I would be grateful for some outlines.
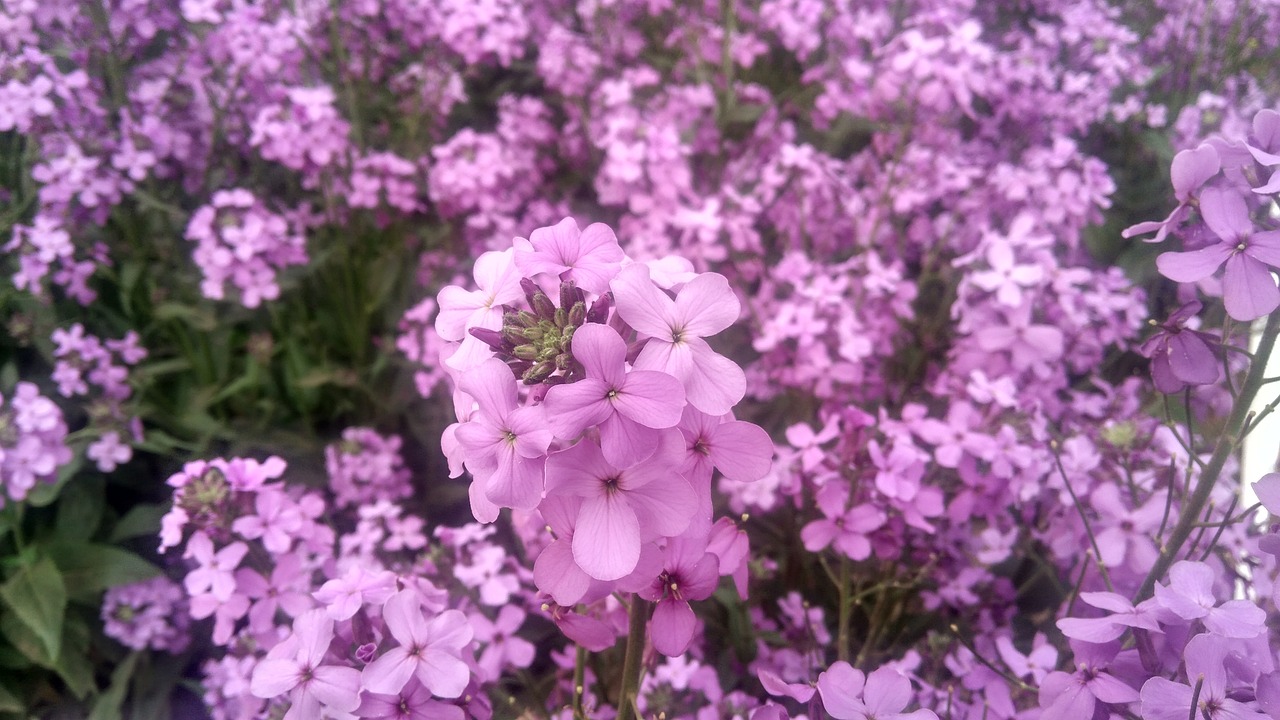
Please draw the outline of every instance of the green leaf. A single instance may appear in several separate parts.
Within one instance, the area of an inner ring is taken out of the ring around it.
[[[130,509],[127,513],[116,522],[109,538],[110,542],[115,543],[125,539],[157,534],[160,528],[161,519],[168,511],[168,506],[157,504],[139,504]]]
[[[97,699],[87,720],[122,720],[121,708],[139,657],[139,652],[132,652],[115,669],[112,673],[110,685]]]
[[[115,546],[100,544],[77,543],[53,545],[46,549],[61,571],[67,587],[71,589],[71,596],[78,600],[94,600],[98,593],[108,588],[154,578],[161,574],[160,569],[136,554]]]
[[[80,479],[63,490],[58,503],[56,525],[56,534],[59,540],[72,542],[79,541],[87,541],[99,527],[105,503],[103,478],[95,475]]]
[[[8,690],[3,684],[0,684],[0,712],[11,712],[20,713],[25,710],[25,706],[21,699]]]
[[[67,623],[58,660],[53,667],[77,699],[83,699],[90,693],[96,690],[94,679],[94,669],[89,657],[90,632],[86,623],[78,618],[71,618]]]
[[[0,596],[12,611],[12,616],[21,621],[38,639],[50,659],[56,661],[60,650],[67,599],[67,592],[63,577],[50,559],[44,558],[33,564],[22,568],[0,588]]]

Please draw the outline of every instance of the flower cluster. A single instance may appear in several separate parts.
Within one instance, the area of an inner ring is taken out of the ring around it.
[[[540,514],[551,533],[533,564],[534,582],[562,608],[599,601],[616,588],[657,603],[650,624],[654,649],[672,657],[686,652],[697,626],[689,602],[709,597],[721,575],[736,571],[727,550],[713,542],[711,484],[715,469],[736,482],[753,482],[769,471],[773,443],[758,426],[733,419],[731,409],[745,394],[745,376],[736,364],[715,352],[706,340],[737,321],[741,304],[722,275],[629,261],[609,227],[596,223],[581,231],[571,217],[554,226],[539,228],[507,250],[488,253],[477,261],[474,292],[452,285],[440,292],[436,331],[451,344],[441,359],[458,374],[454,400],[459,422],[445,432],[445,451],[458,471],[463,464],[472,474],[470,495],[473,515],[482,522],[494,522],[501,508]]]
[[[224,299],[228,282],[238,291],[242,305],[253,308],[280,295],[277,273],[288,266],[307,263],[306,242],[297,221],[271,212],[247,189],[237,188],[214,192],[210,203],[198,209],[192,216],[184,234],[187,239],[197,244],[193,257],[203,273],[201,288],[206,298]]]
[[[56,329],[51,338],[55,345],[54,355],[57,360],[51,378],[57,384],[59,394],[67,398],[83,397],[90,398],[86,403],[89,425],[100,437],[89,445],[86,454],[102,472],[110,472],[133,457],[129,441],[139,442],[143,439],[140,423],[125,407],[133,392],[128,382],[128,367],[138,364],[148,355],[136,332],[130,331],[122,339],[105,341],[86,333],[83,326],[78,323],[66,330]]]
[[[59,467],[71,461],[72,453],[65,443],[68,430],[61,409],[51,400],[41,395],[37,386],[29,382],[20,382],[7,399],[0,395],[0,487],[3,491],[0,504],[7,500],[22,501],[38,482],[54,482]]]

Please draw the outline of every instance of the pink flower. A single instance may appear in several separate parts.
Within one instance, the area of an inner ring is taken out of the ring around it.
[[[727,413],[745,395],[746,385],[745,374],[734,362],[714,352],[703,338],[719,333],[738,319],[741,305],[723,276],[705,272],[684,285],[674,301],[652,284],[646,266],[637,264],[624,269],[611,285],[616,301],[618,314],[642,335],[650,338],[636,360],[635,367],[644,370],[658,370],[677,378],[683,384],[690,403],[703,412],[718,416]]]
[[[436,333],[444,340],[453,342],[461,341],[461,347],[445,363],[456,370],[465,370],[489,355],[487,346],[467,332],[471,328],[499,329],[502,324],[503,312],[502,305],[516,302],[522,295],[518,272],[513,261],[512,250],[500,252],[488,252],[481,255],[475,263],[473,274],[479,290],[471,291],[452,285],[444,287],[438,295],[439,312],[435,322]]]
[[[663,372],[638,370],[627,373],[625,369],[626,344],[616,332],[603,324],[587,324],[577,329],[572,340],[573,356],[584,366],[587,377],[575,383],[554,386],[549,389],[543,403],[548,423],[559,438],[572,439],[591,426],[600,425],[601,448],[609,462],[622,466],[633,464],[653,453],[659,441],[657,429],[670,428],[679,423],[685,402],[684,390],[679,381]]]
[[[697,498],[688,481],[674,471],[681,436],[675,430],[663,434],[663,445],[648,460],[621,469],[608,462],[594,442],[587,440],[549,457],[547,468],[548,494],[585,498],[577,519],[572,545],[574,561],[587,574],[599,580],[609,581],[623,578],[632,572],[640,560],[641,546],[646,540],[677,535],[687,528],[697,508]]]
[[[284,720],[304,720],[320,717],[322,705],[344,713],[352,712],[359,706],[360,674],[354,668],[322,664],[334,636],[332,619],[319,610],[304,613],[295,623],[292,641],[280,644],[254,669],[250,690],[255,697],[270,699],[289,692],[291,706]]]
[[[428,621],[423,612],[419,595],[411,590],[402,590],[389,598],[383,607],[383,617],[390,634],[399,645],[392,648],[364,668],[362,675],[363,687],[371,692],[390,695],[398,694],[414,676],[436,697],[456,698],[466,689],[471,673],[459,656],[460,650],[472,640],[473,631],[464,614],[456,610],[446,610]]]
[[[184,557],[193,559],[201,565],[186,576],[184,583],[189,594],[193,596],[209,591],[217,600],[225,602],[231,597],[237,585],[233,573],[248,551],[248,546],[241,542],[233,543],[215,553],[213,543],[204,532],[197,532],[190,538]]]
[[[1223,286],[1224,302],[1228,314],[1236,320],[1249,321],[1268,314],[1280,306],[1280,291],[1271,275],[1270,267],[1280,267],[1280,231],[1255,232],[1246,203],[1238,194],[1217,187],[1207,189],[1201,194],[1200,207],[1205,224],[1220,239],[1219,243],[1192,252],[1167,252],[1156,258],[1160,273],[1177,282],[1196,282],[1208,277],[1226,262]]]
[[[817,686],[824,710],[836,720],[937,720],[936,714],[929,710],[922,709],[907,713],[901,712],[914,699],[910,680],[892,667],[881,667],[865,677],[862,672],[853,668],[847,662],[839,661],[819,675]]]
[[[517,244],[515,251],[515,263],[525,275],[532,276],[542,273],[553,275],[563,281],[572,281],[587,291],[600,294],[608,290],[610,281],[619,271],[624,254],[612,229],[602,223],[595,223],[580,232],[575,219],[567,217],[555,226],[539,228],[530,233],[529,243],[533,249],[528,250]]]
[[[458,441],[466,450],[468,467],[484,481],[486,498],[500,506],[532,510],[542,498],[543,481],[543,458],[553,438],[540,407],[519,408],[515,379],[507,365],[497,358],[490,358],[466,373],[459,382],[460,389],[475,398],[480,410],[470,421],[459,426],[455,433]]]
[[[706,599],[714,592],[719,578],[717,557],[706,551],[705,544],[685,538],[675,538],[668,543],[665,553],[666,559],[664,570],[645,588],[638,593],[642,598],[657,602],[650,624],[650,634],[654,649],[665,655],[674,657],[684,654],[693,638],[697,621],[689,601]]]

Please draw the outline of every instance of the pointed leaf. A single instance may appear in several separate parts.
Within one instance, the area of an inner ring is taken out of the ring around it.
[[[56,661],[60,650],[67,597],[66,587],[63,578],[58,569],[50,559],[45,558],[33,564],[19,569],[0,589],[0,597],[18,619],[38,637],[49,659]]]

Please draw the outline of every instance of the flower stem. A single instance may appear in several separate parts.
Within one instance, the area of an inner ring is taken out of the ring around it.
[[[646,641],[646,629],[649,613],[649,604],[637,596],[633,594],[629,614],[629,629],[624,661],[622,682],[618,700],[618,720],[636,720],[635,707],[635,700],[638,693],[643,666],[643,658]]]
[[[1268,319],[1248,374],[1235,400],[1234,407],[1223,432],[1218,439],[1212,456],[1201,472],[1193,491],[1182,508],[1177,521],[1152,568],[1144,580],[1134,599],[1135,603],[1145,600],[1153,595],[1155,583],[1167,572],[1195,528],[1221,472],[1234,451],[1249,418],[1250,406],[1261,387],[1268,362],[1280,332],[1280,313],[1273,313]]]
[[[850,625],[853,603],[853,599],[850,595],[850,575],[849,558],[842,553],[840,560],[838,583],[839,600],[838,619],[837,652],[838,660],[848,662],[850,650]]]

